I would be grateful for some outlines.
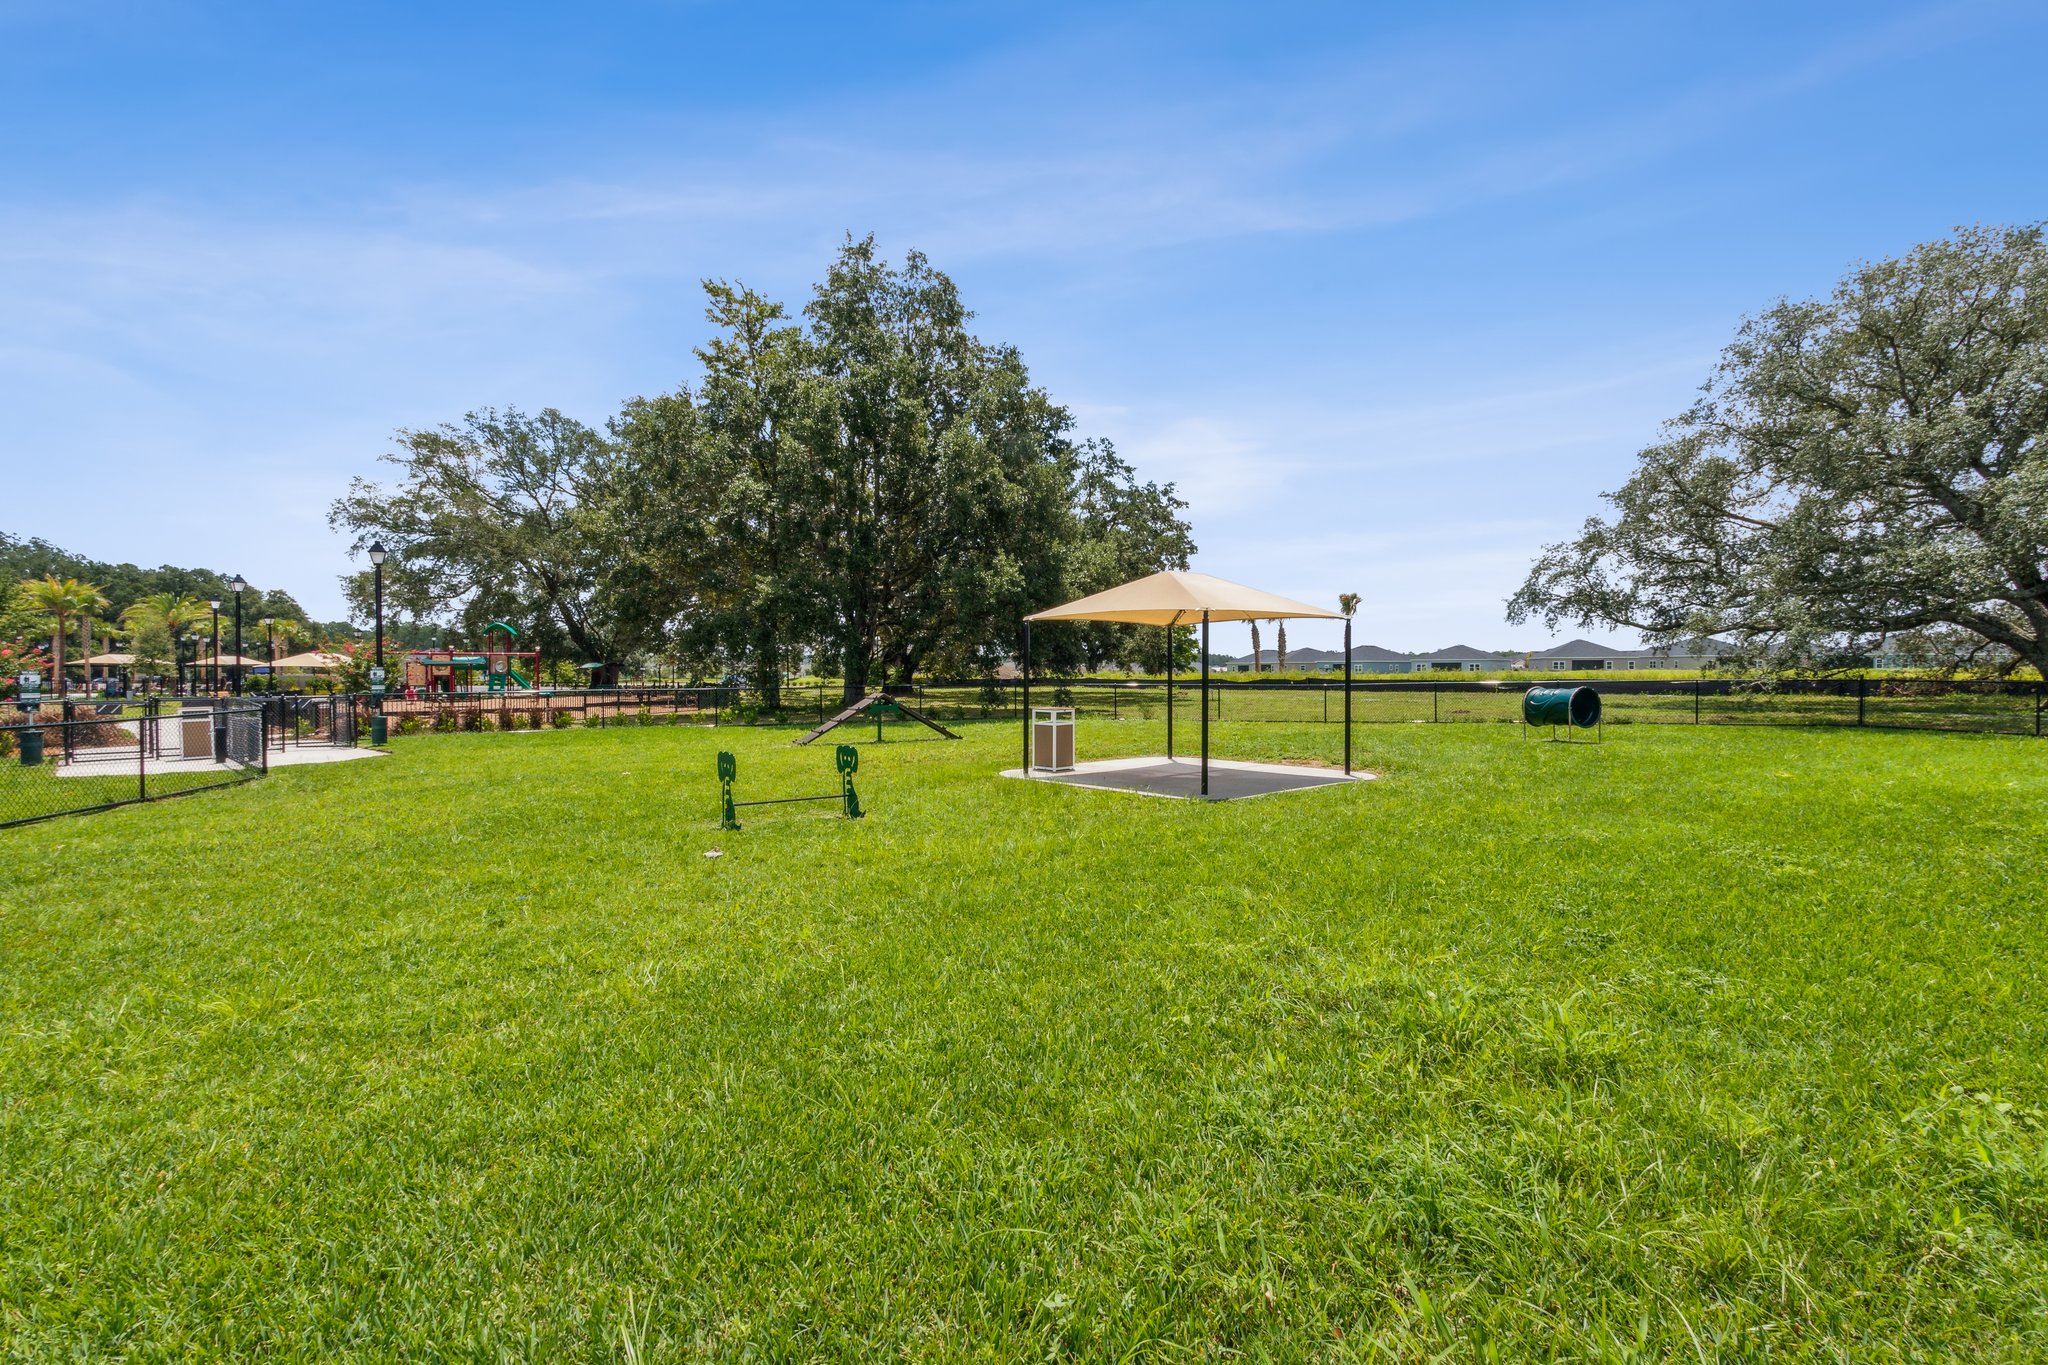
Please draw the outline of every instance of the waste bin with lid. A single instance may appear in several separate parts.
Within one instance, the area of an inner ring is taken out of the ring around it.
[[[1034,707],[1032,713],[1032,771],[1059,772],[1072,770],[1074,766],[1074,731],[1075,709],[1070,707]]]

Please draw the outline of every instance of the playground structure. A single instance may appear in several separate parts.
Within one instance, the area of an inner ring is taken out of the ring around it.
[[[859,757],[856,747],[841,744],[836,749],[835,767],[840,779],[840,790],[836,793],[734,801],[733,784],[736,779],[736,757],[731,753],[723,750],[717,754],[717,770],[720,783],[721,814],[720,829],[736,831],[741,829],[736,812],[739,807],[826,801],[841,802],[844,818],[861,819],[863,814],[854,785],[854,774],[858,771]]]
[[[883,740],[882,723],[891,713],[925,726],[945,738],[957,740],[960,736],[905,704],[901,699],[886,692],[876,692],[868,694],[793,742],[798,746],[805,746],[845,723],[867,716],[874,718],[876,729],[876,743]]]
[[[1571,742],[1572,729],[1593,729],[1596,744],[1604,739],[1601,695],[1591,687],[1532,687],[1523,695],[1521,708],[1524,738],[1531,726],[1554,729],[1550,739]]]
[[[424,693],[478,693],[494,695],[516,690],[533,691],[538,673],[539,651],[516,649],[519,630],[504,621],[492,621],[483,630],[483,648],[474,651],[449,648],[409,650],[405,656],[404,685]],[[481,673],[482,686],[468,680]]]

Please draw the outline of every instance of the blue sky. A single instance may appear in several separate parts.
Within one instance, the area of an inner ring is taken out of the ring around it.
[[[1202,569],[1316,601],[1361,591],[1360,638],[1400,648],[1545,643],[1540,627],[1506,628],[1500,607],[1541,545],[1567,536],[1695,389],[1741,315],[1962,224],[2048,216],[2048,103],[2038,95],[2048,9],[2035,4],[1395,5],[537,5],[13,4],[0,3],[0,527],[106,559],[206,564],[291,590],[318,616],[340,616],[345,543],[325,529],[326,504],[389,447],[389,434],[487,405],[555,406],[596,425],[629,396],[669,389],[692,373],[703,276],[734,277],[798,305],[844,234],[874,232],[892,258],[915,246],[958,279],[984,338],[1013,342],[1081,426],[1190,498]]]

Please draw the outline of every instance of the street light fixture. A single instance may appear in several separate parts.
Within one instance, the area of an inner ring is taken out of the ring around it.
[[[235,575],[229,585],[234,595],[234,654],[236,662],[230,667],[233,694],[240,696],[243,689],[242,643],[242,595],[249,585],[240,575]]]
[[[368,548],[368,556],[373,566],[375,630],[374,664],[380,670],[383,666],[383,623],[382,600],[383,596],[382,569],[388,553],[380,542],[373,542]]]
[[[211,630],[212,644],[209,668],[209,692],[217,694],[219,689],[219,611],[222,601],[218,598],[208,599],[211,613]]]
[[[268,690],[273,693],[277,692],[277,677],[275,669],[276,660],[274,632],[274,617],[267,617],[261,621],[266,631],[266,654]]]

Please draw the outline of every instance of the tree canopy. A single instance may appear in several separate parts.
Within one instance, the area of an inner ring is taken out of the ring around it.
[[[603,435],[551,408],[532,417],[512,409],[467,414],[461,423],[398,433],[399,451],[383,457],[401,472],[393,488],[358,478],[330,510],[330,523],[353,534],[355,552],[378,540],[390,551],[383,572],[388,605],[419,618],[456,619],[472,639],[493,619],[517,620],[542,649],[570,647],[585,660],[612,664],[640,644],[616,595],[600,591],[605,549],[593,532],[592,493],[600,486],[611,445]],[[356,616],[370,616],[371,574],[366,570],[343,580]]]
[[[1034,384],[1018,351],[976,338],[954,282],[916,253],[891,266],[868,239],[846,242],[799,317],[747,287],[715,279],[704,284],[712,337],[696,352],[701,374],[668,394],[630,400],[602,435],[551,410],[535,418],[484,411],[430,432],[400,432],[395,486],[358,482],[331,514],[361,545],[387,544],[386,598],[422,615],[511,618],[561,632],[590,658],[616,667],[636,653],[661,653],[700,674],[744,671],[773,705],[782,677],[801,666],[841,677],[847,694],[934,670],[984,674],[1009,652],[1027,610],[1166,567],[1184,567],[1193,548],[1173,487],[1140,482],[1106,443],[1076,440],[1072,415]],[[1069,632],[1048,645],[1092,662],[1132,648],[1128,629]]]
[[[1576,540],[1547,547],[1509,604],[1509,618],[1632,626],[1657,645],[1696,635],[1727,635],[1745,655],[1771,666],[1865,657],[1889,636],[2004,669],[2026,662],[2048,674],[2048,247],[2037,226],[1969,229],[1850,273],[1826,300],[1783,301],[1744,322],[1694,406],[1667,425],[1663,440],[1640,453],[1635,474],[1608,498],[1615,515],[1589,520]]]

